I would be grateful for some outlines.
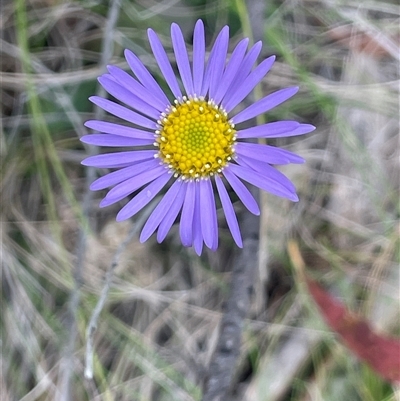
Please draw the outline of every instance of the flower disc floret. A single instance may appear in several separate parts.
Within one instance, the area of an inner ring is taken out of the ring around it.
[[[159,148],[158,157],[172,169],[175,174],[185,179],[208,177],[220,172],[232,158],[234,152],[235,134],[234,125],[227,118],[227,113],[212,102],[201,99],[185,99],[181,102],[176,101],[174,106],[161,116],[159,122],[160,128],[157,132],[156,144]]]

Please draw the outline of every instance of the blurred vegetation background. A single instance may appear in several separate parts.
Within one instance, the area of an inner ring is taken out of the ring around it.
[[[86,98],[100,91],[96,79],[110,63],[127,69],[122,50],[131,48],[160,79],[145,32],[149,26],[158,32],[173,60],[169,32],[171,22],[180,23],[190,49],[194,23],[199,17],[205,21],[209,45],[224,24],[230,25],[231,46],[256,31],[263,37],[263,57],[276,53],[277,62],[260,87],[259,97],[286,86],[300,85],[300,93],[291,101],[268,114],[267,120],[292,119],[317,125],[317,131],[303,137],[272,141],[304,156],[308,163],[282,168],[298,187],[300,202],[296,205],[263,193],[258,270],[253,304],[245,324],[241,353],[231,393],[232,400],[259,401],[379,401],[400,399],[398,391],[355,357],[327,327],[295,268],[296,262],[287,247],[289,239],[299,248],[309,273],[353,311],[363,315],[377,331],[399,337],[399,119],[399,6],[395,0],[342,1],[338,0],[235,0],[122,0],[118,3],[95,0],[3,0],[1,7],[1,148],[2,287],[1,292],[1,401],[163,400],[201,400],[202,382],[216,342],[223,305],[229,290],[229,272],[236,250],[227,228],[220,228],[221,246],[217,253],[205,252],[201,258],[181,246],[176,226],[161,246],[153,238],[141,245],[135,235],[120,256],[114,272],[113,282],[94,337],[94,379],[84,379],[86,328],[104,283],[104,276],[115,257],[118,247],[141,217],[122,223],[114,222],[118,206],[98,209],[103,193],[88,193],[88,183],[104,171],[85,170],[79,162],[94,149],[85,149],[78,138],[87,133],[82,122],[100,114]],[[246,215],[239,201],[235,207],[244,220]]]

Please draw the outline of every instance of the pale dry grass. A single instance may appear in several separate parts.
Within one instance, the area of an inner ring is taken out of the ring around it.
[[[94,336],[94,380],[84,379],[86,328],[118,246],[125,240],[135,221],[115,223],[115,207],[98,210],[99,192],[82,207],[87,188],[84,170],[78,164],[86,153],[77,138],[86,133],[82,123],[94,114],[86,98],[96,91],[95,79],[103,70],[100,60],[108,9],[97,2],[34,2],[6,2],[1,12],[1,58],[2,128],[1,135],[2,301],[1,399],[6,401],[89,400],[201,400],[201,385],[216,343],[223,302],[227,299],[230,267],[236,255],[227,228],[221,228],[221,249],[216,253],[205,253],[201,259],[181,246],[175,226],[164,244],[158,245],[153,238],[142,246],[135,237],[121,254],[113,275],[112,284]],[[392,2],[375,1],[363,2],[320,1],[268,2],[264,29],[267,50],[281,56],[262,86],[262,94],[300,82],[301,93],[270,118],[292,118],[315,124],[319,129],[306,137],[275,142],[306,157],[307,164],[282,169],[297,185],[301,200],[296,206],[264,194],[261,199],[262,208],[259,276],[253,303],[247,322],[231,400],[264,401],[395,400],[395,392],[354,358],[327,329],[292,268],[294,263],[287,251],[288,238],[298,243],[309,270],[355,311],[361,312],[379,331],[399,335],[398,217],[399,128],[398,119],[399,80],[398,71],[399,8]],[[195,18],[202,17],[208,22],[210,39],[227,21],[232,25],[233,43],[243,35],[233,2],[197,2],[193,6],[175,0],[166,2],[124,2],[114,32],[114,47],[108,62],[126,67],[121,50],[131,47],[156,72],[145,37],[145,28],[155,27],[168,46],[169,23],[175,20],[182,24],[188,42]],[[22,69],[15,8],[27,4],[30,74]],[[43,117],[53,145],[53,152],[34,126]],[[33,100],[26,84],[32,85],[39,100],[39,111],[32,111]],[[76,316],[76,338],[71,336],[71,317]],[[86,252],[78,251],[84,233]],[[76,308],[71,311],[71,294],[76,295]],[[241,216],[245,213],[239,202],[235,207]],[[44,177],[41,162],[49,175]],[[61,178],[68,177],[68,186]]]

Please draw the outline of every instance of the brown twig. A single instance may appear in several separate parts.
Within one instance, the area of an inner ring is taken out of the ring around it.
[[[230,386],[240,351],[242,332],[245,317],[250,306],[251,297],[254,280],[254,275],[257,269],[258,259],[258,246],[259,220],[258,216],[247,214],[242,224],[243,248],[235,259],[236,261],[233,266],[231,281],[231,290],[221,322],[219,338],[217,344],[209,369],[205,384],[205,391],[203,397],[203,401],[220,401],[224,400]]]

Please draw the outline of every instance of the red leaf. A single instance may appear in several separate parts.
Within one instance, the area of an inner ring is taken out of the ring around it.
[[[372,330],[368,322],[363,319],[359,316],[347,310],[339,301],[334,298],[323,289],[313,280],[306,278],[309,290],[313,298],[318,305],[326,321],[331,328],[341,336],[345,345],[361,359],[385,379],[391,382],[400,382],[400,339],[392,338],[378,334]]]

